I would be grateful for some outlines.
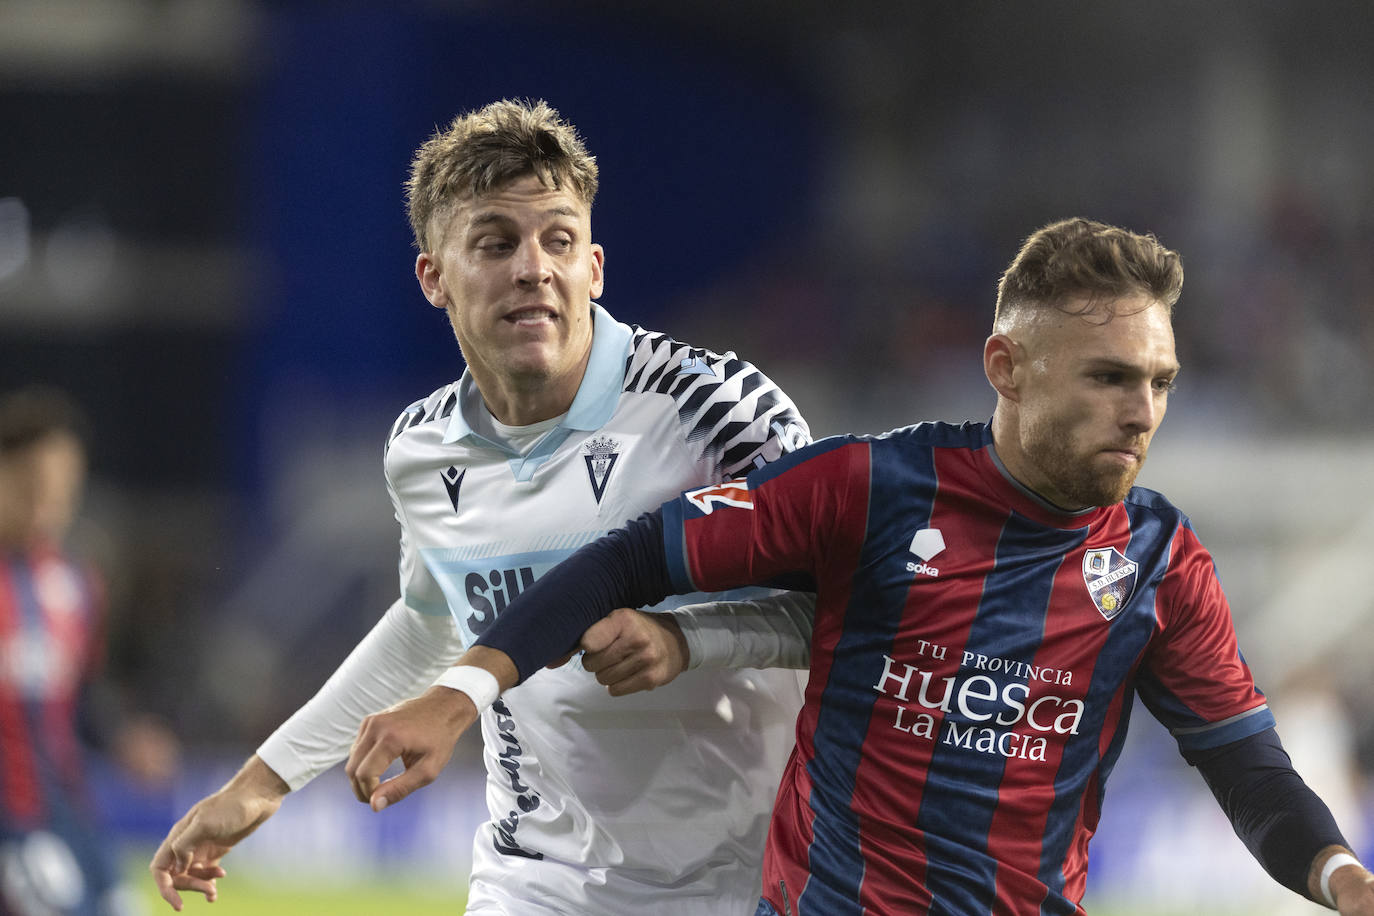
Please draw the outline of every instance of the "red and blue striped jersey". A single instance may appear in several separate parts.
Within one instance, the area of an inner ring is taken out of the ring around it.
[[[56,810],[67,811],[82,790],[82,751],[76,723],[80,690],[98,657],[99,615],[104,597],[94,578],[55,547],[45,546],[28,549],[0,551],[0,831],[25,831],[48,823]]]
[[[1078,914],[1085,884],[1088,843],[1098,823],[1103,788],[1123,745],[1131,704],[1137,694],[1186,751],[1214,747],[1273,727],[1273,718],[1238,649],[1229,608],[1209,556],[1184,515],[1156,492],[1135,487],[1123,502],[1066,516],[1011,481],[996,459],[987,425],[920,424],[876,437],[831,437],[728,484],[688,492],[664,509],[665,547],[675,587],[716,591],[746,582],[810,580],[818,593],[809,687],[770,826],[763,894],[781,914],[997,914]]]

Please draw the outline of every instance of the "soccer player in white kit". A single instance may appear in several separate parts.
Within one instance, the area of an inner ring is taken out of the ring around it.
[[[458,118],[418,150],[407,189],[419,255],[415,272],[428,301],[447,312],[468,366],[462,378],[407,408],[392,429],[385,460],[387,482],[401,529],[400,598],[314,698],[278,729],[225,787],[199,802],[172,828],[149,866],[164,898],[179,911],[182,889],[216,897],[221,857],[277,809],[285,795],[344,758],[363,718],[429,687],[522,589],[577,548],[689,487],[722,482],[808,442],[810,432],[785,393],[749,363],[620,323],[591,301],[603,292],[604,252],[590,238],[590,211],[597,187],[597,167],[572,128],[545,104],[505,101]],[[758,899],[764,834],[801,699],[795,668],[805,668],[812,606],[808,595],[762,592],[726,603],[698,603],[612,615],[584,640],[585,655],[507,692],[482,718],[489,821],[477,831],[468,914],[632,914],[711,916],[753,913]]]

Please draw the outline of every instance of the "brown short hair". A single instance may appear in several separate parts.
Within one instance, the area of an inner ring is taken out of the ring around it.
[[[546,187],[569,190],[590,209],[598,189],[598,167],[573,126],[562,119],[557,111],[544,101],[502,100],[456,117],[446,129],[438,130],[416,151],[405,187],[410,222],[416,244],[421,252],[432,251],[436,240],[430,236],[434,219],[444,217],[453,202],[478,197],[528,175],[536,175]]]
[[[60,389],[44,385],[33,384],[0,395],[0,457],[24,450],[54,433],[68,433],[83,441],[87,439],[87,421],[84,413],[73,399]]]
[[[1179,297],[1183,282],[1183,271],[1179,254],[1161,245],[1152,234],[1143,235],[1081,217],[1049,224],[1030,235],[1000,280],[993,327],[1014,310],[1027,306],[1063,308],[1069,300],[1085,295],[1097,303],[1141,292],[1164,305],[1171,312]]]

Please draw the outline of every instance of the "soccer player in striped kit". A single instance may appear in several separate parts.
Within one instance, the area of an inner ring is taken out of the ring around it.
[[[84,416],[67,394],[47,386],[30,385],[0,395],[0,914],[7,916],[114,916],[130,912],[130,890],[121,879],[114,845],[103,833],[86,786],[86,756],[93,750],[104,752],[130,775],[149,783],[165,783],[175,772],[179,750],[169,730],[151,718],[126,712],[103,673],[106,620],[105,587],[95,569],[75,556],[67,542],[84,490],[87,462]]]
[[[1201,772],[1249,849],[1278,882],[1347,916],[1374,914],[1374,877],[1356,860],[1326,807],[1291,768],[1266,702],[1242,656],[1211,558],[1183,514],[1158,493],[1133,486],[1179,370],[1170,320],[1183,281],[1179,258],[1153,238],[1076,218],[1044,227],[1031,236],[1003,276],[983,366],[998,399],[990,425],[926,423],[875,436],[824,439],[740,480],[694,490],[578,553],[525,594],[456,666],[462,673],[404,707],[366,722],[348,768],[358,788],[395,802],[417,783],[409,771],[378,785],[383,768],[398,753],[443,748],[499,690],[534,674],[608,609],[653,601],[666,592],[803,578],[817,589],[810,682],[771,824],[758,916],[1080,915],[1090,840],[1135,697],[1171,730],[1184,757]]]
[[[227,786],[198,803],[171,830],[149,866],[163,896],[179,910],[186,888],[216,897],[221,856],[276,810],[287,794],[345,757],[363,717],[422,691],[494,622],[518,593],[574,550],[688,487],[724,481],[808,443],[810,433],[790,399],[763,372],[731,353],[717,354],[616,320],[596,303],[604,284],[604,252],[591,238],[590,216],[598,179],[596,164],[573,129],[546,104],[505,101],[460,117],[420,147],[408,187],[419,285],[430,303],[446,312],[468,367],[463,376],[403,410],[388,439],[384,468],[401,533],[400,598],[318,694],[274,733]],[[498,915],[654,913],[660,916],[743,916],[754,909],[769,816],[802,696],[796,670],[806,666],[810,597],[759,594],[732,604],[697,603],[613,616],[598,630],[620,665],[606,672],[595,651],[504,697],[486,712],[483,728],[489,819],[477,832],[466,913]],[[619,660],[625,650],[637,661],[628,671]]]

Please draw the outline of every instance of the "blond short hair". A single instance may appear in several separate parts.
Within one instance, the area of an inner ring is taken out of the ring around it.
[[[405,188],[410,223],[418,250],[432,252],[438,240],[433,237],[437,221],[444,219],[456,202],[480,197],[521,178],[534,174],[546,187],[569,191],[590,209],[598,189],[598,167],[575,128],[544,100],[528,101],[502,100],[456,117],[447,128],[438,130],[416,151]]]

